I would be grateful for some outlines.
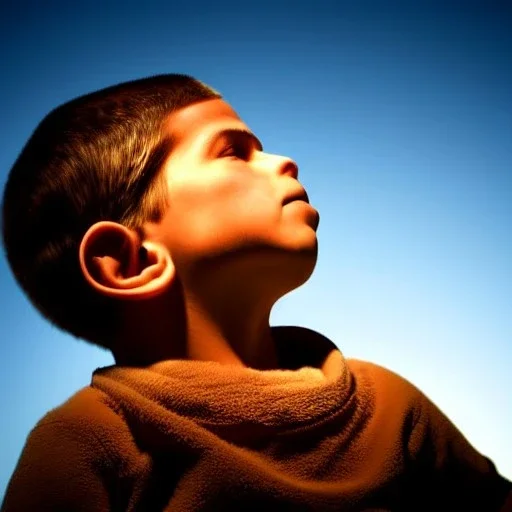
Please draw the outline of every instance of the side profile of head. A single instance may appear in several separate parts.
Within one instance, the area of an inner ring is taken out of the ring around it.
[[[307,280],[316,263],[318,215],[297,179],[299,169],[291,159],[263,152],[262,144],[218,93],[198,80],[182,75],[162,75],[120,84],[76,99],[56,108],[40,123],[13,166],[6,185],[3,204],[3,235],[6,254],[16,279],[35,305],[55,326],[108,349],[122,319],[123,303],[137,303],[167,293],[179,279],[186,300],[198,307],[213,308],[224,300],[253,305],[258,302],[267,309],[281,296]]]

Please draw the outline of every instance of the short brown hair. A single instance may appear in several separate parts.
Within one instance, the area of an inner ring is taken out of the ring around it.
[[[4,192],[2,229],[6,256],[17,281],[39,311],[56,326],[105,348],[109,348],[119,312],[115,302],[94,292],[86,283],[79,266],[78,250],[82,237],[90,226],[101,220],[113,220],[136,230],[146,220],[159,220],[167,197],[159,171],[174,143],[162,128],[171,113],[196,102],[221,97],[217,92],[194,78],[185,75],[171,74],[151,77],[124,83],[82,96],[60,106],[48,114],[35,130],[11,169]]]

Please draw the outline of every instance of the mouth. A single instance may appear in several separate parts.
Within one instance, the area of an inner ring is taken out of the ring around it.
[[[301,189],[293,193],[286,197],[283,203],[283,205],[296,201],[303,201],[309,204],[309,198],[305,190]]]

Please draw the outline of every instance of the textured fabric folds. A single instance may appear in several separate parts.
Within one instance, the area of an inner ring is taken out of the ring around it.
[[[476,451],[439,409],[408,381],[377,365],[345,358],[331,341],[314,331],[296,327],[273,327],[273,334],[278,350],[280,370],[265,371],[201,361],[165,361],[143,368],[111,366],[94,371],[91,384],[47,414],[31,433],[8,488],[2,511],[161,511],[174,512],[262,510],[297,511],[480,511],[512,512],[512,483],[499,475],[491,461]]]

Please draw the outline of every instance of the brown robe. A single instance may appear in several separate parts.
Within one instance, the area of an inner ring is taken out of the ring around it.
[[[453,425],[418,389],[396,374],[374,364],[344,359],[340,351],[326,338],[311,330],[295,327],[273,327],[273,334],[279,350],[281,370],[262,371],[199,361],[165,361],[143,368],[111,366],[94,371],[91,385],[79,391],[64,404],[48,413],[32,430],[10,482],[2,508],[2,512],[21,511],[244,511],[248,510],[291,511],[512,511],[512,484],[498,474],[492,462],[476,451]]]

